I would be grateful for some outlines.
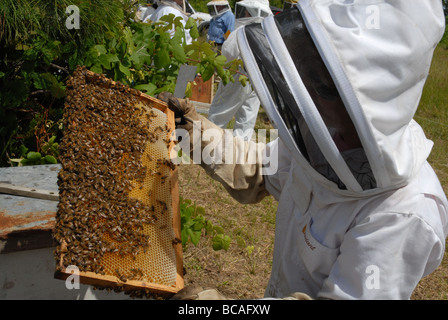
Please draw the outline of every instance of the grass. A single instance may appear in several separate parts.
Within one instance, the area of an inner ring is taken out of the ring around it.
[[[436,48],[430,73],[424,89],[419,107],[415,117],[416,121],[422,126],[428,138],[434,142],[434,146],[428,160],[435,170],[440,180],[446,194],[448,194],[448,91],[448,46],[441,45]],[[448,249],[446,249],[444,259],[441,265],[435,272],[421,281],[415,291],[412,298],[415,299],[448,300]]]
[[[274,231],[274,225],[277,203],[272,197],[268,197],[258,204],[252,205],[243,205],[234,200],[217,181],[211,179],[198,165],[181,165],[179,169],[179,185],[182,197],[190,199],[197,205],[203,206],[206,210],[206,216],[214,225],[218,225],[224,228],[226,234],[231,236],[232,242],[228,251],[213,251],[210,238],[203,237],[197,246],[189,244],[184,251],[184,261],[186,272],[185,278],[186,284],[196,283],[205,288],[217,288],[228,297],[236,299],[250,299],[263,297],[271,267]]]
[[[416,114],[415,119],[423,128],[429,139],[434,140],[434,146],[431,154],[428,160],[437,172],[446,193],[448,193],[448,149],[447,147],[448,135],[448,49],[440,46],[436,49],[431,70],[423,92],[419,108]]]
[[[277,203],[272,197],[268,197],[258,204],[252,205],[242,205],[231,198],[221,185],[206,175],[201,167],[194,165],[184,165],[179,167],[180,185],[181,196],[191,200],[206,209],[206,217],[214,224],[222,226],[232,239],[232,243],[228,251],[213,251],[209,237],[202,238],[198,246],[188,245],[184,252],[185,276],[186,285],[196,283],[205,288],[216,288],[226,296],[235,299],[249,299],[262,297],[269,278],[272,264],[275,218]],[[441,46],[436,50],[431,71],[422,96],[420,106],[415,118],[422,126],[428,138],[434,141],[434,147],[429,159],[437,173],[446,193],[448,193],[448,147],[448,50]],[[448,255],[446,251],[444,261],[435,272],[420,281],[411,298],[417,300],[448,300]],[[255,128],[270,129],[264,111],[260,108],[259,118]]]

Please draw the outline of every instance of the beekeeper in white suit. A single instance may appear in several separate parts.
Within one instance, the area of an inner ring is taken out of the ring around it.
[[[448,231],[447,200],[436,174],[426,160],[433,144],[413,119],[430,66],[433,52],[443,33],[445,24],[441,0],[348,1],[300,0],[297,6],[274,17],[265,18],[262,23],[246,26],[238,32],[238,44],[252,83],[263,105],[279,132],[279,138],[266,146],[270,153],[278,153],[278,170],[273,175],[262,175],[262,158],[255,164],[232,164],[231,157],[224,159],[225,164],[201,164],[211,176],[220,181],[235,198],[244,203],[257,202],[268,192],[279,201],[276,219],[275,247],[271,277],[266,292],[266,297],[285,298],[297,291],[312,298],[333,299],[409,299],[419,280],[435,270],[442,260]],[[170,99],[169,104],[178,118],[178,126],[192,133],[193,123],[200,124],[203,132],[215,126],[197,114],[187,101]],[[222,135],[224,140],[230,139],[236,149],[262,155],[265,146]],[[201,142],[202,149],[207,146],[208,140],[192,139]]]
[[[227,84],[220,83],[212,102],[209,111],[208,119],[220,127],[225,129],[230,121],[234,118],[233,132],[235,136],[239,136],[246,140],[250,140],[253,136],[254,128],[258,114],[260,102],[253,88],[249,85],[243,86],[238,80],[240,74],[245,74],[244,70],[240,68],[240,73],[235,74],[234,81]],[[261,22],[263,18],[272,14],[268,0],[244,0],[235,3],[235,14],[236,18],[235,23],[237,29],[250,23]],[[241,59],[237,42],[236,32],[232,32],[222,47],[222,53],[229,61],[237,59]]]
[[[150,15],[143,19],[145,23],[153,22],[151,23],[159,22],[161,17],[167,15],[172,14],[176,17],[180,17],[181,19],[180,21],[185,28],[185,26],[189,17],[189,13],[185,12],[185,7],[184,0],[161,0],[157,2],[157,9]],[[190,34],[189,30],[185,30],[185,40],[186,44],[192,44],[192,38]],[[175,29],[174,26],[170,33],[174,37]]]

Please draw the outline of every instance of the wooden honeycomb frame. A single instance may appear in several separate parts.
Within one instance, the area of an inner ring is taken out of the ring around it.
[[[148,218],[141,228],[141,237],[147,236],[151,243],[142,250],[135,244],[132,253],[114,252],[108,247],[107,252],[97,251],[103,255],[97,259],[92,252],[95,244],[88,244],[88,250],[73,247],[85,245],[85,241],[71,240],[80,237],[79,233],[73,234],[73,224],[68,213],[73,206],[77,207],[90,202],[81,195],[81,191],[74,191],[72,186],[68,186],[71,175],[78,173],[76,166],[82,164],[81,160],[71,160],[61,161],[63,167],[59,175],[60,200],[54,237],[57,243],[55,258],[57,262],[55,278],[66,280],[71,274],[67,264],[77,266],[77,261],[81,266],[87,260],[95,260],[97,270],[90,270],[84,266],[79,273],[80,282],[102,288],[111,288],[115,290],[136,293],[136,296],[153,296],[170,297],[184,287],[183,272],[182,249],[180,229],[179,195],[177,175],[177,168],[169,163],[169,154],[174,144],[169,138],[174,129],[174,115],[164,102],[89,71],[84,68],[78,68],[67,86],[66,117],[66,147],[61,140],[61,159],[66,155],[73,154],[77,146],[68,148],[69,142],[77,138],[76,133],[94,131],[86,136],[82,146],[96,144],[98,139],[108,140],[108,135],[99,135],[96,126],[89,126],[88,120],[84,122],[76,120],[98,104],[116,103],[116,108],[128,108],[130,103],[139,110],[143,108],[138,117],[141,122],[164,119],[161,113],[166,114],[166,137],[159,125],[151,127],[139,161],[143,164],[135,175],[135,179],[128,183],[127,197],[145,204],[141,214],[153,217],[153,221]],[[90,220],[95,220],[97,224],[114,220],[109,217],[102,220],[97,215],[104,211],[91,209],[94,204],[76,212],[77,218],[81,217],[81,223],[88,224]],[[164,142],[168,157],[162,159],[151,159],[150,147],[158,144],[159,151]],[[168,280],[164,280],[157,273],[162,273],[161,260],[169,264]],[[127,241],[112,240],[105,232],[98,242],[106,242],[119,245]],[[81,179],[91,179],[88,184],[93,185],[96,177],[85,172]],[[76,261],[74,252],[84,252],[91,251],[83,256]],[[126,117],[116,115],[114,121],[125,121]],[[149,263],[154,270],[147,273],[143,271]],[[92,94],[79,94],[88,88]],[[116,97],[121,97],[121,103],[112,101]],[[82,131],[69,131],[70,127],[76,128]],[[121,164],[126,157],[122,156],[117,166]],[[76,195],[80,198],[70,202]],[[98,188],[103,191],[103,182]],[[157,199],[164,193],[164,199]],[[160,136],[154,137],[158,130]],[[97,149],[94,156],[99,157]],[[142,194],[150,195],[142,198]],[[66,261],[69,254],[71,260]],[[66,228],[69,223],[72,228]],[[87,213],[84,217],[82,210]],[[166,204],[165,197],[169,200]]]

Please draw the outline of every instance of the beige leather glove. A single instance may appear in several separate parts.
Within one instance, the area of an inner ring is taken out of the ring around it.
[[[295,292],[286,297],[282,298],[282,300],[313,300],[310,296],[304,293],[300,292]]]
[[[204,132],[211,129],[217,130],[222,138],[220,142],[223,150],[225,146],[233,145],[233,155],[229,158],[224,151],[220,159],[222,163],[205,163],[203,157],[200,164],[209,175],[214,179],[220,182],[224,186],[231,196],[241,203],[254,203],[258,202],[269,193],[265,190],[264,178],[262,174],[262,157],[265,146],[266,145],[252,141],[245,141],[238,137],[228,134],[222,129],[204,117],[198,114],[193,104],[187,99],[180,99],[176,98],[170,93],[162,92],[157,98],[166,102],[168,106],[175,114],[176,129],[183,129],[189,132],[190,136],[190,156],[194,159],[194,146],[200,143],[201,153],[212,141],[203,138]],[[194,127],[194,122],[200,123],[200,137],[195,136]],[[228,139],[233,139],[229,143]],[[246,161],[236,161],[242,159]]]
[[[229,300],[223,295],[215,289],[211,289],[205,290],[200,286],[194,284],[184,288],[172,297],[171,300]]]
[[[166,92],[161,92],[157,97],[158,99],[163,101],[167,103],[170,109],[174,112],[175,116],[175,122],[176,128],[180,128],[185,130],[191,132],[193,128],[193,121],[201,121],[200,116],[196,111],[195,107],[191,103],[188,99],[179,99],[174,97],[172,93]]]
[[[201,286],[194,284],[186,287],[181,290],[170,299],[173,300],[230,300],[223,295],[215,289],[202,290],[204,289]],[[300,292],[295,292],[288,296],[281,299],[282,300],[314,300],[310,296],[304,293]]]

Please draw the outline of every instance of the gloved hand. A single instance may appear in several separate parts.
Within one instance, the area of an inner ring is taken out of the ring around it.
[[[229,300],[225,296],[215,289],[204,290],[201,286],[193,284],[184,288],[172,297],[171,300]]]
[[[196,160],[193,153],[196,147],[200,147],[201,154],[200,165],[212,178],[222,183],[231,196],[241,203],[254,203],[258,202],[269,193],[265,190],[264,178],[261,173],[262,169],[262,154],[266,146],[263,144],[252,141],[245,141],[238,137],[235,137],[231,134],[225,134],[225,131],[209,120],[196,112],[194,105],[187,99],[181,99],[175,98],[171,93],[163,92],[158,95],[158,99],[166,102],[175,115],[175,121],[176,129],[184,129],[189,133],[190,143],[190,156],[195,162]],[[227,146],[233,145],[233,154],[222,153],[219,162],[209,158],[210,161],[204,161],[204,155],[202,151],[215,139],[203,139],[204,133],[208,130],[212,130],[220,136],[221,151]],[[200,132],[193,132],[193,122],[201,122],[197,127],[200,128]],[[241,164],[241,161],[236,161],[236,154],[241,159],[249,159],[251,160]]]
[[[175,98],[172,93],[166,92],[161,92],[157,97],[158,99],[163,101],[167,103],[170,110],[174,111],[175,118],[175,122],[176,128],[180,128],[185,130],[189,132],[193,129],[193,121],[201,121],[200,116],[197,112],[193,104],[187,99],[183,99]]]
[[[295,292],[286,297],[282,298],[282,300],[313,300],[310,296],[304,293],[300,292]]]

